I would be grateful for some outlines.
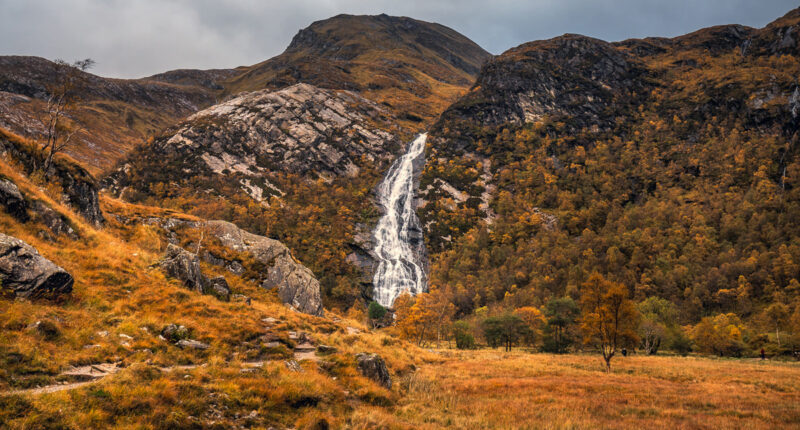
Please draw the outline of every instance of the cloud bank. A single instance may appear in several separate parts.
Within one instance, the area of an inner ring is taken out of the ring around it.
[[[649,36],[675,36],[713,25],[736,23],[760,28],[798,5],[794,0],[535,0],[528,1],[444,0],[291,0],[226,0],[0,0],[0,55],[32,55],[69,60],[90,57],[98,62],[93,72],[104,76],[132,78],[146,76],[177,68],[228,68],[256,63],[281,53],[297,31],[313,22],[342,13],[400,15],[444,24],[460,32],[495,54],[528,41],[553,37],[565,33],[578,33],[610,41]]]

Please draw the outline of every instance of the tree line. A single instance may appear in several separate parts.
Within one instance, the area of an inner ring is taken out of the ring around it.
[[[673,302],[653,296],[637,303],[623,284],[609,280],[599,272],[593,272],[575,294],[552,298],[540,306],[507,307],[499,306],[479,308],[472,314],[457,318],[451,288],[432,286],[431,291],[413,297],[407,293],[398,297],[394,304],[395,325],[391,328],[397,335],[423,346],[454,346],[460,349],[471,349],[483,345],[508,351],[517,346],[557,354],[579,351],[597,351],[602,355],[606,368],[610,370],[612,359],[624,349],[650,355],[665,351],[685,355],[691,352],[733,357],[754,356],[763,348],[772,356],[798,356],[800,349],[800,306],[793,308],[778,303],[768,306],[747,325],[735,313],[721,313],[703,318],[695,325],[680,325],[679,311]],[[369,307],[368,319],[382,319],[386,311],[374,301]]]

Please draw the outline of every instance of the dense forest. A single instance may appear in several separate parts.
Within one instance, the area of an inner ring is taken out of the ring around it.
[[[434,128],[421,184],[424,205],[420,211],[430,249],[434,251],[430,288],[447,292],[457,318],[471,318],[477,313],[499,314],[527,307],[547,310],[556,300],[579,300],[581,287],[594,272],[626,287],[632,299],[647,308],[657,299],[669,304],[672,324],[736,327],[744,349],[758,350],[768,332],[777,348],[781,330],[788,330],[790,315],[800,316],[800,162],[797,145],[797,118],[800,99],[796,78],[800,68],[795,45],[786,42],[787,27],[800,20],[797,10],[760,31],[738,26],[715,27],[674,39],[634,40],[613,44],[573,35],[514,48],[487,64],[472,91],[447,111]],[[542,115],[536,108],[549,105]],[[586,53],[579,62],[576,53]]]

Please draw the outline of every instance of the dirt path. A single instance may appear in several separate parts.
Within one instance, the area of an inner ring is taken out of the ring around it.
[[[37,395],[75,389],[95,383],[107,377],[116,373],[122,369],[117,363],[104,363],[100,364],[76,367],[71,368],[57,375],[81,380],[75,382],[67,383],[58,383],[40,387],[25,389],[4,391],[0,391],[0,396],[19,395]],[[185,370],[189,370],[206,365],[180,365],[158,368],[163,372],[167,372]]]

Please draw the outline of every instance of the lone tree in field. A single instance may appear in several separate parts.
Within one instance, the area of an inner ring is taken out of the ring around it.
[[[610,361],[620,347],[626,344],[631,344],[637,342],[637,330],[640,317],[635,305],[628,297],[629,293],[624,285],[606,280],[600,273],[593,273],[586,282],[582,284],[580,302],[582,313],[580,324],[584,337],[584,343],[595,346],[601,350],[606,366],[606,370],[610,373]]]
[[[74,111],[77,100],[77,91],[85,82],[85,76],[84,72],[94,65],[94,60],[87,58],[70,64],[62,60],[56,60],[54,64],[53,80],[47,87],[48,96],[45,107],[40,116],[40,120],[44,128],[43,138],[44,138],[43,148],[46,154],[46,158],[42,169],[45,175],[48,175],[55,155],[62,151],[70,145],[73,137],[80,129],[74,122],[69,120],[70,114]]]

